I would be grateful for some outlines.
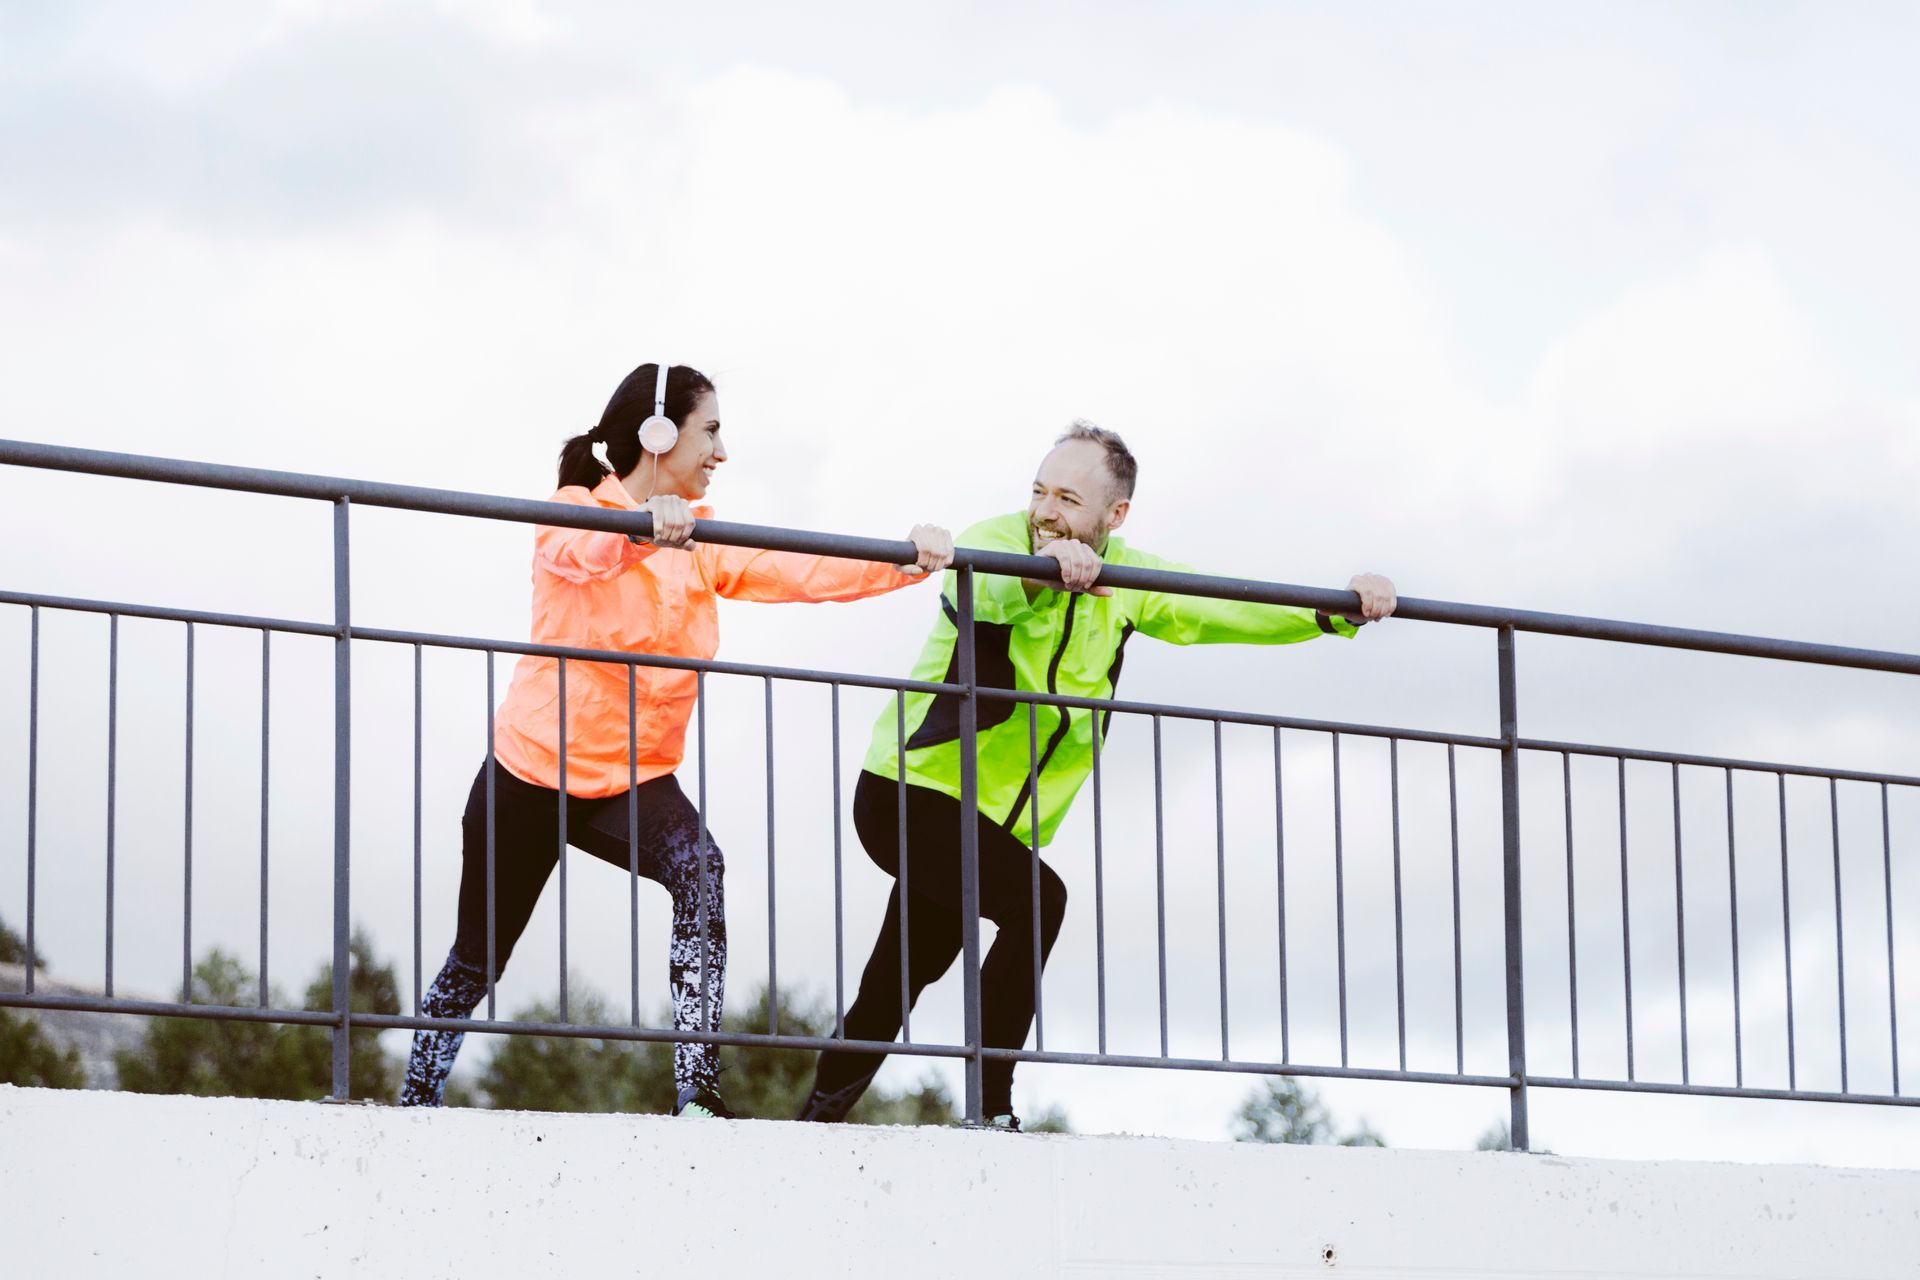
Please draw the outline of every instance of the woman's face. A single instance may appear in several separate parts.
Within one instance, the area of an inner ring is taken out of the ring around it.
[[[699,397],[687,418],[681,423],[674,447],[656,460],[652,455],[644,455],[634,474],[644,487],[651,481],[651,490],[657,494],[674,494],[694,501],[706,496],[715,468],[729,457],[721,438],[721,429],[715,392],[707,391]]]

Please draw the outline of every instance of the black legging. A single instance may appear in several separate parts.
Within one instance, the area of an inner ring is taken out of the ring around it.
[[[708,833],[703,847],[698,813],[670,773],[610,798],[567,800],[567,842],[624,872],[634,872],[667,888],[674,902],[668,964],[674,1026],[678,1030],[717,1030],[721,1023],[727,955],[724,891],[724,858]],[[559,792],[518,779],[491,756],[475,777],[463,818],[463,858],[455,943],[441,971],[422,999],[422,1013],[432,1017],[468,1018],[486,991],[488,950],[487,853],[488,780],[493,784],[493,956],[496,979],[503,971],[558,860]],[[403,1105],[438,1105],[464,1033],[420,1030],[415,1036],[402,1092]],[[718,1070],[717,1045],[681,1042],[674,1047],[675,1078],[679,1088],[715,1089]],[[629,848],[629,818],[637,820],[638,845]]]
[[[976,813],[981,916],[998,925],[997,937],[980,967],[982,1042],[989,1047],[1020,1048],[1034,1017],[1033,851],[1003,827]],[[957,799],[911,784],[905,788],[907,820],[907,981],[909,1005],[950,967],[963,948],[960,865],[961,809]],[[902,1030],[900,888],[897,880],[856,996],[844,1019],[846,1039],[890,1041]],[[899,862],[899,783],[864,771],[858,781],[852,806],[856,829],[869,858],[884,871],[897,877]],[[815,1090],[841,1098],[832,1111],[843,1116],[885,1059],[879,1054],[830,1049],[820,1055]],[[1039,867],[1041,963],[1058,937],[1067,899],[1065,884],[1044,861]],[[987,1115],[1010,1113],[1013,1062],[988,1060],[983,1068],[983,1105]]]

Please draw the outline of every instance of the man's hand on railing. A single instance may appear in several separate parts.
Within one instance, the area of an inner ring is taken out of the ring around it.
[[[916,563],[899,566],[901,572],[915,576],[942,572],[950,566],[954,555],[953,535],[944,527],[928,524],[919,524],[912,529],[908,538],[916,547],[918,554]]]
[[[1047,542],[1038,549],[1038,554],[1056,559],[1059,563],[1062,585],[1069,591],[1085,592],[1101,596],[1110,596],[1113,588],[1094,585],[1103,567],[1103,560],[1090,546],[1077,540],[1061,538]],[[1053,584],[1044,582],[1034,584],[1043,588],[1051,588]]]
[[[1382,620],[1393,614],[1397,604],[1397,595],[1393,583],[1381,574],[1363,573],[1353,577],[1346,588],[1360,596],[1364,621],[1371,622]],[[1348,622],[1357,622],[1349,617]]]

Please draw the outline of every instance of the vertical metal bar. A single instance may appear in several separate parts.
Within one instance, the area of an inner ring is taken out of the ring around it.
[[[1893,895],[1891,876],[1891,851],[1888,806],[1888,786],[1885,782],[1880,783],[1883,842],[1883,878],[1886,912],[1889,988],[1890,1044],[1892,1071],[1892,1093],[1897,1096],[1900,1092],[1899,1078],[1896,967],[1895,961]]]
[[[1027,811],[1030,836],[1030,914],[1036,1049],[1044,1051],[1044,1017],[1042,997],[1044,959],[1041,938],[1039,806],[1037,723],[1037,704],[1029,702],[1027,706],[1029,725],[1029,774]]]
[[[1223,1061],[1231,1060],[1229,1037],[1229,993],[1227,960],[1226,877],[1222,743],[1222,724],[1216,719],[1213,724],[1214,767],[1215,775],[1217,888],[1221,1038],[1221,1056]]]
[[[192,910],[194,753],[195,625],[189,621],[185,626],[184,778],[183,787],[183,910],[181,1003],[192,1003]]]
[[[956,673],[964,688],[959,717],[963,963],[963,1013],[966,1042],[971,1051],[965,1063],[965,1119],[978,1125],[983,1117],[982,1086],[982,1029],[980,999],[977,755],[978,706],[974,618],[974,571],[970,565],[960,565],[955,574],[957,614]]]
[[[569,741],[567,706],[567,659],[563,657],[557,661],[557,697],[558,717],[557,736],[558,780],[556,803],[556,859],[558,871],[558,910],[559,1018],[562,1023],[569,1021],[568,947],[567,922],[568,775],[567,762]]]
[[[640,1026],[638,921],[639,909],[639,846],[637,756],[637,676],[635,665],[629,661],[626,665],[627,703],[629,726],[629,785],[627,795],[628,841],[629,845],[630,1005],[630,1021],[633,1026]]]
[[[37,790],[40,639],[40,612],[38,606],[30,606],[29,736],[26,811],[26,857],[25,992],[33,995],[36,985],[36,955]]]
[[[1450,742],[1447,747],[1451,878],[1451,906],[1454,982],[1453,996],[1456,1043],[1456,1073],[1464,1074],[1463,946],[1461,929],[1459,835],[1455,749]]]
[[[699,739],[697,761],[698,820],[699,828],[696,846],[699,881],[698,888],[697,925],[700,936],[700,961],[698,973],[700,985],[699,1009],[701,1030],[711,1031],[717,1029],[718,1013],[710,1007],[709,967],[711,963],[709,940],[708,865],[707,716],[705,685],[706,671],[696,672],[696,702]]]
[[[1105,1055],[1107,1046],[1105,960],[1103,840],[1102,803],[1102,753],[1105,728],[1102,716],[1091,712],[1093,800],[1096,971],[1098,1052]]]
[[[495,656],[493,650],[484,650],[486,665],[486,754],[483,764],[485,784],[486,831],[487,1016],[490,1022],[497,1017],[497,989],[496,832],[496,764],[494,754],[495,726]]]
[[[1730,896],[1730,923],[1736,1078],[1736,1088],[1744,1085],[1743,1013],[1741,987],[1735,817],[1734,812],[1733,774],[1730,768],[1725,770],[1725,781],[1728,839],[1728,861]]]
[[[1498,632],[1498,672],[1501,739],[1501,771],[1503,847],[1504,930],[1509,1071],[1514,1080],[1510,1101],[1510,1133],[1514,1150],[1529,1150],[1523,934],[1517,686],[1514,631],[1507,625]]]
[[[351,1011],[349,971],[350,955],[351,742],[351,647],[349,501],[344,496],[335,502],[333,513],[333,578],[336,632],[334,694],[334,885],[333,908],[333,1012],[339,1020],[332,1032],[332,1097],[343,1101],[349,1096]]]
[[[1401,852],[1398,753],[1398,740],[1389,738],[1390,795],[1394,905],[1396,1001],[1396,1019],[1399,1069],[1405,1071],[1407,1066],[1404,943],[1404,925]]]
[[[269,1004],[269,888],[270,834],[270,757],[271,631],[263,629],[261,659],[261,706],[259,835],[260,857],[260,920],[258,1005],[264,1008]]]
[[[1676,932],[1682,1074],[1682,1084],[1690,1083],[1689,1025],[1687,996],[1682,815],[1678,763],[1670,765],[1674,832]]]
[[[1841,853],[1837,807],[1837,779],[1829,777],[1833,865],[1836,937],[1837,997],[1841,1093],[1849,1092],[1847,1040],[1844,929],[1844,906],[1842,890]]]
[[[1335,888],[1336,892],[1336,938],[1340,1051],[1341,1066],[1346,1067],[1349,1061],[1347,975],[1344,924],[1344,861],[1340,735],[1337,731],[1331,735]]]
[[[104,994],[110,998],[114,993],[114,948],[117,781],[117,708],[119,615],[109,614],[109,686],[105,855],[105,927]]]
[[[1153,717],[1153,742],[1157,935],[1159,1016],[1161,1057],[1167,1056],[1169,1047],[1168,1031],[1167,965],[1164,854],[1164,824],[1162,742],[1161,719],[1156,713]]]
[[[1580,1076],[1579,1055],[1579,1026],[1577,996],[1577,926],[1572,788],[1569,753],[1562,752],[1566,863],[1570,1030],[1572,1074],[1576,1079]]]
[[[833,839],[832,843],[833,865],[835,1037],[844,1038],[845,997],[844,992],[844,945],[840,744],[840,685],[836,681],[830,685],[831,723],[831,749],[830,753]]]
[[[1286,878],[1282,757],[1283,753],[1282,730],[1277,724],[1272,730],[1275,795],[1276,837],[1276,883],[1277,951],[1280,1007],[1281,1059],[1283,1064],[1290,1062],[1290,1048],[1286,889]]]
[[[911,1042],[910,1018],[911,1000],[909,981],[909,949],[907,835],[907,813],[904,691],[896,690],[896,758],[899,762],[896,799],[897,821],[896,844],[900,942],[900,969],[899,973],[902,1031],[902,1042]]]
[[[1783,928],[1783,949],[1785,980],[1787,1040],[1790,1091],[1797,1088],[1797,1067],[1791,951],[1791,920],[1788,825],[1785,780],[1784,773],[1777,774],[1781,846],[1781,873]]]
[[[1618,788],[1623,977],[1627,1078],[1630,1083],[1635,1080],[1634,1022],[1633,1007],[1628,820],[1628,803],[1626,781],[1626,762],[1624,757],[1616,757]]]
[[[777,916],[773,698],[772,677],[764,677],[765,744],[766,752],[768,975],[768,1034],[779,1035],[779,989],[777,969]]]
[[[417,643],[413,647],[414,702],[413,733],[413,964],[414,1015],[419,1017],[423,998],[422,876],[423,739],[423,647]]]

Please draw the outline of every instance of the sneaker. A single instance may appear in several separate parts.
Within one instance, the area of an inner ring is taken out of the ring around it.
[[[988,1117],[978,1125],[968,1127],[995,1131],[1016,1133],[1021,1132],[1021,1124],[1018,1116],[1009,1112]]]
[[[824,1122],[830,1123],[843,1121],[862,1095],[871,1079],[870,1074],[837,1091],[831,1093],[816,1089],[811,1092],[796,1117],[800,1121]]]
[[[688,1086],[681,1090],[677,1098],[673,1115],[702,1119],[733,1119],[737,1118],[714,1089],[697,1086]]]

